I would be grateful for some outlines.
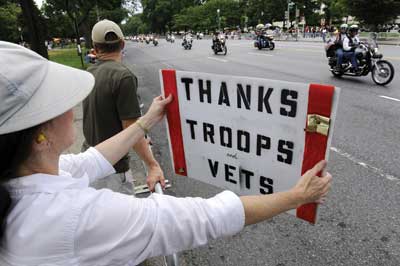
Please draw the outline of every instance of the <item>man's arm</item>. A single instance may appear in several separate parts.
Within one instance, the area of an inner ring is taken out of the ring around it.
[[[163,188],[165,187],[165,178],[163,172],[158,163],[154,157],[152,152],[149,146],[148,140],[141,138],[138,142],[134,144],[132,148],[133,148],[138,155],[144,162],[146,165],[148,173],[147,180],[147,184],[150,190],[153,191],[156,183],[160,182]],[[136,122],[139,119],[129,119],[127,120],[123,120],[122,123],[123,129],[125,129]]]

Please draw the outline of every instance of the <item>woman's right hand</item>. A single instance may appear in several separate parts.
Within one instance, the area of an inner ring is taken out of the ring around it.
[[[167,98],[163,99],[165,98],[161,95],[155,98],[154,98],[152,103],[149,109],[145,115],[140,119],[141,121],[147,129],[151,128],[156,124],[161,121],[164,116],[166,107],[173,99],[172,95],[169,95]]]
[[[331,183],[332,177],[329,173],[325,173],[322,177],[316,176],[325,169],[326,165],[326,161],[321,161],[305,173],[293,189],[297,194],[299,196],[301,205],[314,202],[319,203],[323,203],[329,191]]]

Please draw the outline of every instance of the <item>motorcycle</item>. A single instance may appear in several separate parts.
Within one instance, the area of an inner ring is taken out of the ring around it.
[[[220,52],[222,52],[225,56],[227,53],[227,49],[225,37],[221,36],[218,36],[216,40],[214,42],[211,48],[214,52],[215,56],[216,55]]]
[[[185,50],[191,50],[193,41],[194,40],[185,38],[183,40],[182,46],[183,46]]]
[[[378,85],[383,86],[389,84],[393,80],[395,71],[393,66],[390,62],[386,60],[382,60],[383,56],[380,52],[375,38],[370,42],[361,42],[358,46],[355,51],[358,64],[358,70],[354,72],[351,71],[352,67],[351,63],[349,59],[344,59],[340,70],[336,68],[337,62],[336,49],[336,45],[329,41],[325,48],[331,73],[336,77],[340,77],[344,75],[349,76],[358,77],[363,76],[367,76],[370,72],[373,81]]]
[[[254,43],[254,47],[259,48],[257,49],[261,50],[265,48],[267,48],[270,50],[274,50],[275,46],[274,37],[271,35],[263,35],[262,34],[263,38],[261,36],[257,36],[257,38]]]
[[[176,42],[175,41],[175,39],[174,35],[169,35],[169,33],[166,37],[166,41],[172,43]]]
[[[155,38],[153,40],[153,45],[156,46],[158,45],[158,40],[159,39]]]
[[[149,44],[150,42],[150,38],[148,35],[145,39],[146,44]]]

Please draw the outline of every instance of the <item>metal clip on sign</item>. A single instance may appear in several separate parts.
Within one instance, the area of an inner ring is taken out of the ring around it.
[[[323,116],[315,114],[311,114],[307,116],[307,126],[306,130],[307,132],[318,133],[325,136],[328,136],[330,124],[330,118]]]

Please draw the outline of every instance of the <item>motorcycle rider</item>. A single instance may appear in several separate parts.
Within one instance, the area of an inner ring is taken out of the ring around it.
[[[215,45],[219,42],[219,34],[220,34],[218,30],[216,29],[214,32],[212,39],[212,49],[214,50]]]
[[[358,69],[358,64],[356,56],[357,55],[355,50],[358,46],[360,42],[359,38],[357,37],[358,33],[358,26],[356,25],[352,25],[349,29],[345,39],[343,41],[344,58],[352,60],[351,61],[352,67],[352,71],[357,74],[358,74],[359,70]]]
[[[182,47],[186,42],[193,43],[193,39],[191,33],[189,32],[187,33],[185,33],[183,37],[183,40]]]
[[[266,28],[263,24],[259,24],[256,26],[257,32],[257,41],[258,39],[260,46],[261,44],[261,40],[264,40],[266,44],[266,47],[269,47],[269,42],[267,37],[266,36]],[[265,25],[269,25],[271,24],[267,24]]]
[[[348,24],[343,24],[340,26],[340,30],[337,35],[335,40],[336,52],[337,59],[337,63],[336,67],[338,71],[341,71],[342,69],[343,58],[344,54],[343,47],[343,42],[346,37],[347,39],[347,36]]]
[[[265,31],[266,35],[273,35],[274,33],[274,31],[272,29],[272,24],[268,23],[266,24],[265,25]]]

